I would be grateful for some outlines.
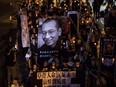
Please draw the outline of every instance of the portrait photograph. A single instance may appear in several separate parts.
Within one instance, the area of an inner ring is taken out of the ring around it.
[[[103,52],[105,56],[113,56],[114,48],[114,44],[110,42],[105,42]]]

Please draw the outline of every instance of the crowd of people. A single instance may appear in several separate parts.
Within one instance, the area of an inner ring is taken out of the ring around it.
[[[101,30],[99,26],[95,20],[104,15],[99,12],[100,10],[100,5],[104,2],[101,0],[103,2],[98,2],[99,0],[94,0],[93,3],[93,8],[88,1],[88,0],[85,1],[87,2],[83,2],[83,0],[72,0],[72,4],[71,6],[68,0],[64,0],[61,2],[57,3],[57,6],[54,6],[54,2],[49,0],[42,0],[42,2],[37,4],[36,0],[30,0],[27,2],[19,2],[17,3],[18,7],[16,10],[17,26],[17,31],[18,33],[16,37],[17,37],[15,42],[14,40],[12,45],[10,44],[6,54],[8,74],[8,87],[20,87],[18,82],[17,75],[17,71],[16,64],[17,58],[16,58],[18,54],[21,54],[27,65],[26,66],[28,69],[28,77],[27,75],[28,80],[24,83],[26,87],[42,87],[37,84],[35,80],[36,78],[36,73],[39,71],[54,71],[61,70],[65,71],[74,70],[78,71],[77,76],[78,78],[80,76],[79,80],[83,80],[80,82],[81,86],[81,87],[85,87],[85,72],[88,71],[89,73],[89,78],[90,78],[88,87],[95,87],[97,79],[97,77],[99,74],[98,69],[99,69],[96,63],[96,62],[99,57],[98,47],[99,45],[99,41],[102,36],[101,34]],[[61,35],[65,32],[62,32],[62,27],[59,26],[59,20],[55,20],[57,19],[61,16],[67,16],[68,11],[77,11],[79,14],[79,31],[75,31],[79,34],[73,34],[72,36],[67,38],[67,36],[66,36],[62,38]],[[44,42],[45,42],[44,45],[39,48],[39,50],[42,49],[52,49],[57,43],[58,38],[61,37],[62,41],[59,48],[57,45],[57,49],[61,48],[60,51],[60,56],[55,55],[52,54],[49,60],[43,61],[43,65],[39,65],[38,62],[38,36],[39,28],[41,28],[42,37]],[[22,47],[21,34],[22,27],[21,26],[21,21],[20,17],[21,15],[25,15],[27,16],[27,20],[29,33],[30,46],[28,47]],[[45,20],[41,26],[39,24],[39,18],[47,18],[49,19]],[[106,7],[109,9],[114,8],[113,2],[111,3],[110,1],[109,5],[113,5],[110,7]],[[73,50],[73,48],[70,44],[72,43],[70,43],[73,38],[72,44],[73,42],[75,50]],[[52,38],[50,41],[48,40]],[[66,45],[67,43],[68,41],[68,45]],[[52,26],[50,25],[53,24]],[[52,42],[54,41],[55,43]],[[79,73],[80,70],[80,75]],[[13,86],[16,85],[18,86]]]

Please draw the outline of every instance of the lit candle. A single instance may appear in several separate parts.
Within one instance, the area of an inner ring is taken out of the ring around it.
[[[113,58],[112,61],[113,65],[115,61],[115,58]]]
[[[104,63],[104,58],[102,58],[102,63]]]

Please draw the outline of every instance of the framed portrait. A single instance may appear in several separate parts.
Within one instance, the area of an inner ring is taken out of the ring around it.
[[[106,42],[104,43],[103,54],[106,56],[113,56],[114,48],[114,44],[110,42]]]

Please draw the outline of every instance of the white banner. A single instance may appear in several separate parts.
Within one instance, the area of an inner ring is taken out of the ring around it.
[[[29,33],[28,23],[27,19],[27,15],[20,15],[21,22],[21,26],[22,30],[21,32],[22,44],[23,47],[30,47]]]
[[[42,87],[80,87],[80,84],[72,84],[71,81],[72,78],[76,78],[76,71],[52,71],[50,72],[38,72],[37,75],[37,80],[40,80],[41,78],[42,82]]]

